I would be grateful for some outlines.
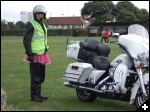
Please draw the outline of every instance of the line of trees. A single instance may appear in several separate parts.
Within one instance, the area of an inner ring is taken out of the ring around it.
[[[25,26],[27,24],[21,21],[17,21],[14,25],[14,22],[9,22],[6,24],[5,22],[1,21],[1,29],[10,30],[8,29],[14,30],[15,29],[16,30],[25,29]],[[43,23],[44,22],[47,27],[48,27],[47,23],[44,19]]]
[[[14,24],[13,22],[9,22],[6,24],[5,22],[1,21],[1,29],[9,30],[9,29],[13,30],[14,28],[16,30],[25,29],[25,26],[27,24],[21,21],[18,21]],[[47,27],[47,24],[45,20],[44,22],[46,25]]]
[[[25,23],[21,21],[16,22],[16,24],[15,24],[12,22],[8,22],[7,24],[2,21],[1,22],[1,30],[4,29],[13,29],[11,30],[16,29],[25,29]]]

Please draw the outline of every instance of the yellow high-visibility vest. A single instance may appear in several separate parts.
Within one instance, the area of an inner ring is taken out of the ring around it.
[[[45,31],[45,32],[44,34],[44,30],[43,30],[41,25],[36,21],[34,20],[29,21],[31,22],[34,28],[34,31],[33,36],[31,42],[31,47],[32,53],[37,53],[35,54],[40,55],[44,53],[45,51],[46,46],[47,48],[47,30],[45,25],[43,24]]]

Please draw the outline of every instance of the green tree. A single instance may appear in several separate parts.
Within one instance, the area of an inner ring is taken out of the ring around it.
[[[1,21],[1,30],[8,29],[9,29],[8,25]]]
[[[21,29],[25,29],[25,23],[21,21],[18,21],[17,23],[16,21],[15,28],[19,29],[17,28]]]
[[[20,28],[20,27],[15,25],[15,28],[13,29],[19,30]]]
[[[134,22],[136,21],[144,23],[144,25],[149,25],[149,13],[146,9],[142,8],[144,9],[140,9],[130,2],[128,1],[120,1],[122,2],[118,2],[116,5],[116,21],[121,22]]]
[[[111,21],[112,23],[115,13],[115,6],[112,1],[91,1],[87,3],[84,3],[84,6],[81,10],[81,16],[84,18],[91,17],[93,19],[94,23],[99,24],[101,23],[101,27],[100,25],[98,31],[97,29],[97,34],[96,34],[98,37],[99,31],[102,31],[103,25],[103,23],[108,23],[106,22]]]
[[[149,12],[145,9],[140,9],[139,12],[139,20],[145,24],[143,25],[149,25]]]
[[[9,29],[14,29],[15,27],[14,23],[12,22],[8,22]]]
[[[130,12],[126,9],[121,9],[120,11],[119,9],[117,16],[116,14],[116,18],[117,22],[134,22],[136,19],[135,14],[134,14]]]
[[[116,21],[119,22],[132,22],[139,21],[139,8],[135,6],[134,5],[134,4],[129,1],[120,1],[122,2],[118,2],[116,5]]]

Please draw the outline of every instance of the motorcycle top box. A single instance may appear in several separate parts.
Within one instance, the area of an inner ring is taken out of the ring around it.
[[[67,54],[66,52],[67,58],[75,59],[79,59],[77,58],[78,54],[80,48],[79,43],[74,43],[72,44],[67,46]]]

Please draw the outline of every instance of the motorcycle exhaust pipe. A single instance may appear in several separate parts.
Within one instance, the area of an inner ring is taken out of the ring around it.
[[[79,88],[84,89],[85,89],[97,92],[101,93],[110,92],[112,93],[116,91],[114,90],[96,90],[92,88],[87,87],[79,86]]]
[[[64,86],[72,88],[77,88],[89,90],[102,93],[108,92],[112,92],[111,93],[116,91],[114,90],[97,90],[92,88],[81,86],[80,86],[69,84],[69,82],[64,82]]]
[[[64,82],[64,86],[72,88],[76,88],[85,89],[97,92],[101,92],[103,91],[92,89],[92,88],[80,86],[69,84],[69,82]]]
[[[97,90],[96,90],[92,88],[87,87],[79,86],[80,89],[84,89],[93,91],[103,93],[103,91]]]

